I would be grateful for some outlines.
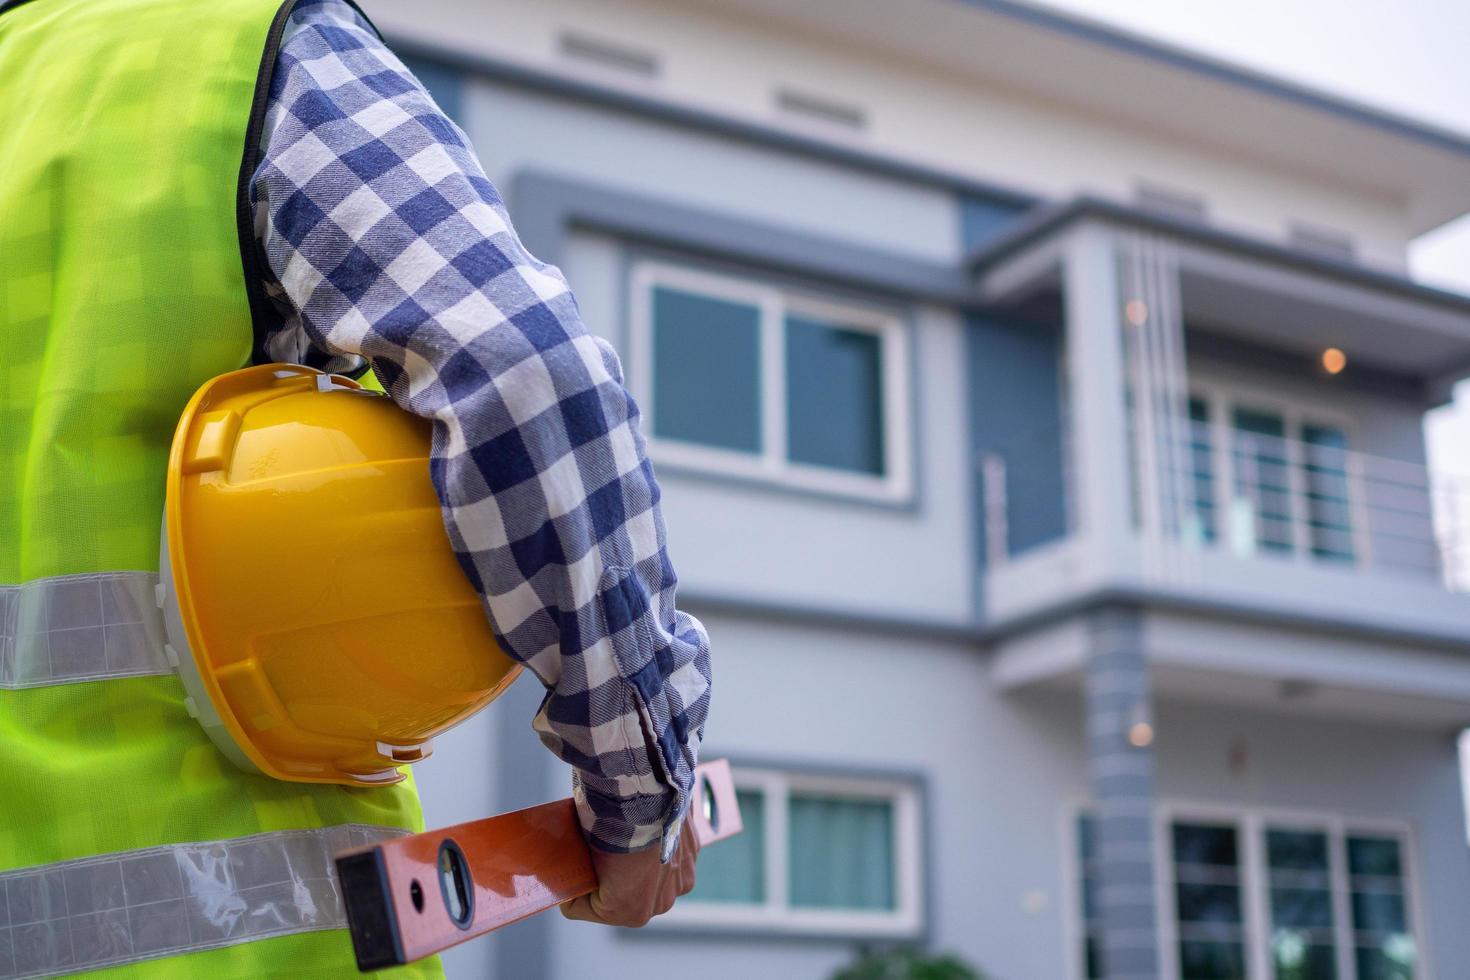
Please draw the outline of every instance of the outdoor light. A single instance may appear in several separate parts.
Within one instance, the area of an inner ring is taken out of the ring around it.
[[[1146,323],[1149,312],[1147,304],[1142,299],[1132,299],[1125,304],[1125,317],[1130,324],[1135,327],[1141,327]]]
[[[1347,357],[1343,351],[1335,347],[1329,347],[1321,354],[1321,364],[1328,374],[1335,375],[1343,371],[1347,363]]]
[[[1129,714],[1129,725],[1127,733],[1128,743],[1135,748],[1143,749],[1149,747],[1154,742],[1154,729],[1151,722],[1146,701],[1141,700],[1134,704]]]

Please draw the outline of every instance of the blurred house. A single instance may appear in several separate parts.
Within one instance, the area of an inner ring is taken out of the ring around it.
[[[826,977],[862,944],[905,940],[955,952],[1003,980],[1145,977],[1368,980],[1470,976],[1470,862],[1454,736],[1470,722],[1470,625],[1461,494],[1426,471],[1421,420],[1470,369],[1470,298],[1417,285],[1405,275],[1406,241],[1470,209],[1470,139],[1098,26],[1003,0],[542,0],[423,0],[368,9],[471,137],[531,250],[565,270],[590,327],[618,345],[661,478],[682,600],[715,638],[717,687],[707,749],[741,766],[744,837],[707,852],[694,898],[635,934],[539,917],[448,956],[453,975],[511,980],[697,976],[705,979]],[[528,730],[540,692],[529,677],[502,703],[441,744],[421,775],[430,821],[444,824],[565,794],[567,774]]]

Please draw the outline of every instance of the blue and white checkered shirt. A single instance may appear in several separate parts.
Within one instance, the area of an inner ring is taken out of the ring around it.
[[[259,243],[274,279],[264,284],[283,321],[264,343],[268,358],[348,371],[368,360],[398,405],[433,422],[431,471],[451,541],[463,568],[481,594],[504,649],[533,670],[549,691],[532,725],[546,745],[574,768],[574,795],[583,825],[594,843],[609,851],[640,849],[662,839],[667,857],[685,811],[709,701],[709,643],[700,622],[675,610],[675,575],[667,554],[657,485],[614,349],[587,332],[563,276],[525,251],[466,137],[355,11],[341,0],[310,0],[293,14],[278,56],[252,195]]]

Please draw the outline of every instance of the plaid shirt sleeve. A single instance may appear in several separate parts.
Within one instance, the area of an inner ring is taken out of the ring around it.
[[[282,320],[264,343],[263,357],[343,371],[368,361],[400,407],[433,421],[431,472],[457,559],[481,595],[503,648],[535,673],[548,691],[532,725],[548,748],[572,766],[576,808],[589,838],[605,851],[634,851],[661,841],[667,859],[686,810],[709,700],[709,641],[699,621],[675,609],[675,575],[667,554],[657,485],[612,346],[588,333],[561,273],[526,252],[465,137],[363,20],[341,0],[317,0],[297,8],[279,52],[252,195],[258,235],[270,274],[265,288]]]

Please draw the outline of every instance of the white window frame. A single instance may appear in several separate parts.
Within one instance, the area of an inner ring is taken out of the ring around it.
[[[913,490],[907,327],[892,313],[771,286],[762,282],[655,261],[639,261],[633,265],[630,280],[630,337],[633,392],[649,422],[645,432],[653,461],[724,475],[752,478],[845,496],[897,502],[910,500]],[[753,306],[759,311],[759,335],[761,452],[757,455],[657,436],[654,422],[658,408],[654,401],[652,297],[654,289],[661,286]],[[787,457],[787,420],[784,323],[788,314],[814,318],[841,328],[873,333],[880,338],[883,442],[883,476],[875,476],[790,461]]]
[[[1163,978],[1179,980],[1177,917],[1171,827],[1174,822],[1228,823],[1238,828],[1247,970],[1247,980],[1274,980],[1269,947],[1270,930],[1269,879],[1264,833],[1267,827],[1318,830],[1328,835],[1337,973],[1339,980],[1357,979],[1345,848],[1348,835],[1370,834],[1391,837],[1400,843],[1407,914],[1418,957],[1415,974],[1424,979],[1431,975],[1419,896],[1420,880],[1417,847],[1412,826],[1405,821],[1283,808],[1244,807],[1212,803],[1168,802],[1155,809],[1155,864],[1159,901],[1160,964]]]
[[[765,901],[757,905],[729,902],[700,902],[686,897],[652,924],[661,929],[678,930],[714,929],[769,934],[838,936],[903,939],[917,938],[923,927],[923,856],[920,791],[916,784],[904,780],[839,776],[784,770],[737,767],[732,771],[736,789],[758,790],[764,797],[765,865]],[[845,799],[876,800],[893,806],[895,910],[829,910],[794,907],[789,904],[788,861],[789,856],[788,815],[790,794],[807,792]]]
[[[1184,800],[1165,800],[1154,807],[1154,852],[1157,944],[1161,978],[1179,980],[1176,880],[1172,849],[1172,825],[1177,821],[1235,825],[1238,832],[1247,972],[1246,980],[1274,980],[1270,957],[1269,873],[1264,833],[1268,826],[1285,829],[1320,830],[1328,834],[1335,946],[1338,980],[1357,980],[1349,878],[1346,863],[1346,838],[1351,835],[1389,836],[1400,842],[1406,910],[1418,956],[1415,975],[1423,980],[1434,977],[1426,940],[1417,836],[1411,823],[1400,819],[1278,807],[1256,807]],[[1084,799],[1076,798],[1063,808],[1063,858],[1060,864],[1064,879],[1061,893],[1066,903],[1064,937],[1067,944],[1067,975],[1075,980],[1087,980],[1082,944],[1086,934],[1081,895],[1082,864],[1078,852],[1077,828],[1080,818],[1095,809]]]
[[[1276,554],[1256,547],[1248,557],[1295,561],[1332,567],[1363,568],[1372,566],[1371,539],[1363,475],[1358,456],[1360,442],[1356,420],[1346,412],[1287,398],[1264,389],[1191,376],[1187,396],[1204,400],[1208,408],[1216,526],[1215,548],[1231,550],[1231,508],[1235,479],[1235,432],[1232,422],[1234,408],[1261,410],[1278,414],[1284,424],[1291,513],[1292,551],[1288,554]],[[1304,425],[1327,425],[1340,429],[1347,438],[1347,480],[1354,552],[1352,562],[1328,562],[1313,555],[1301,432]]]

